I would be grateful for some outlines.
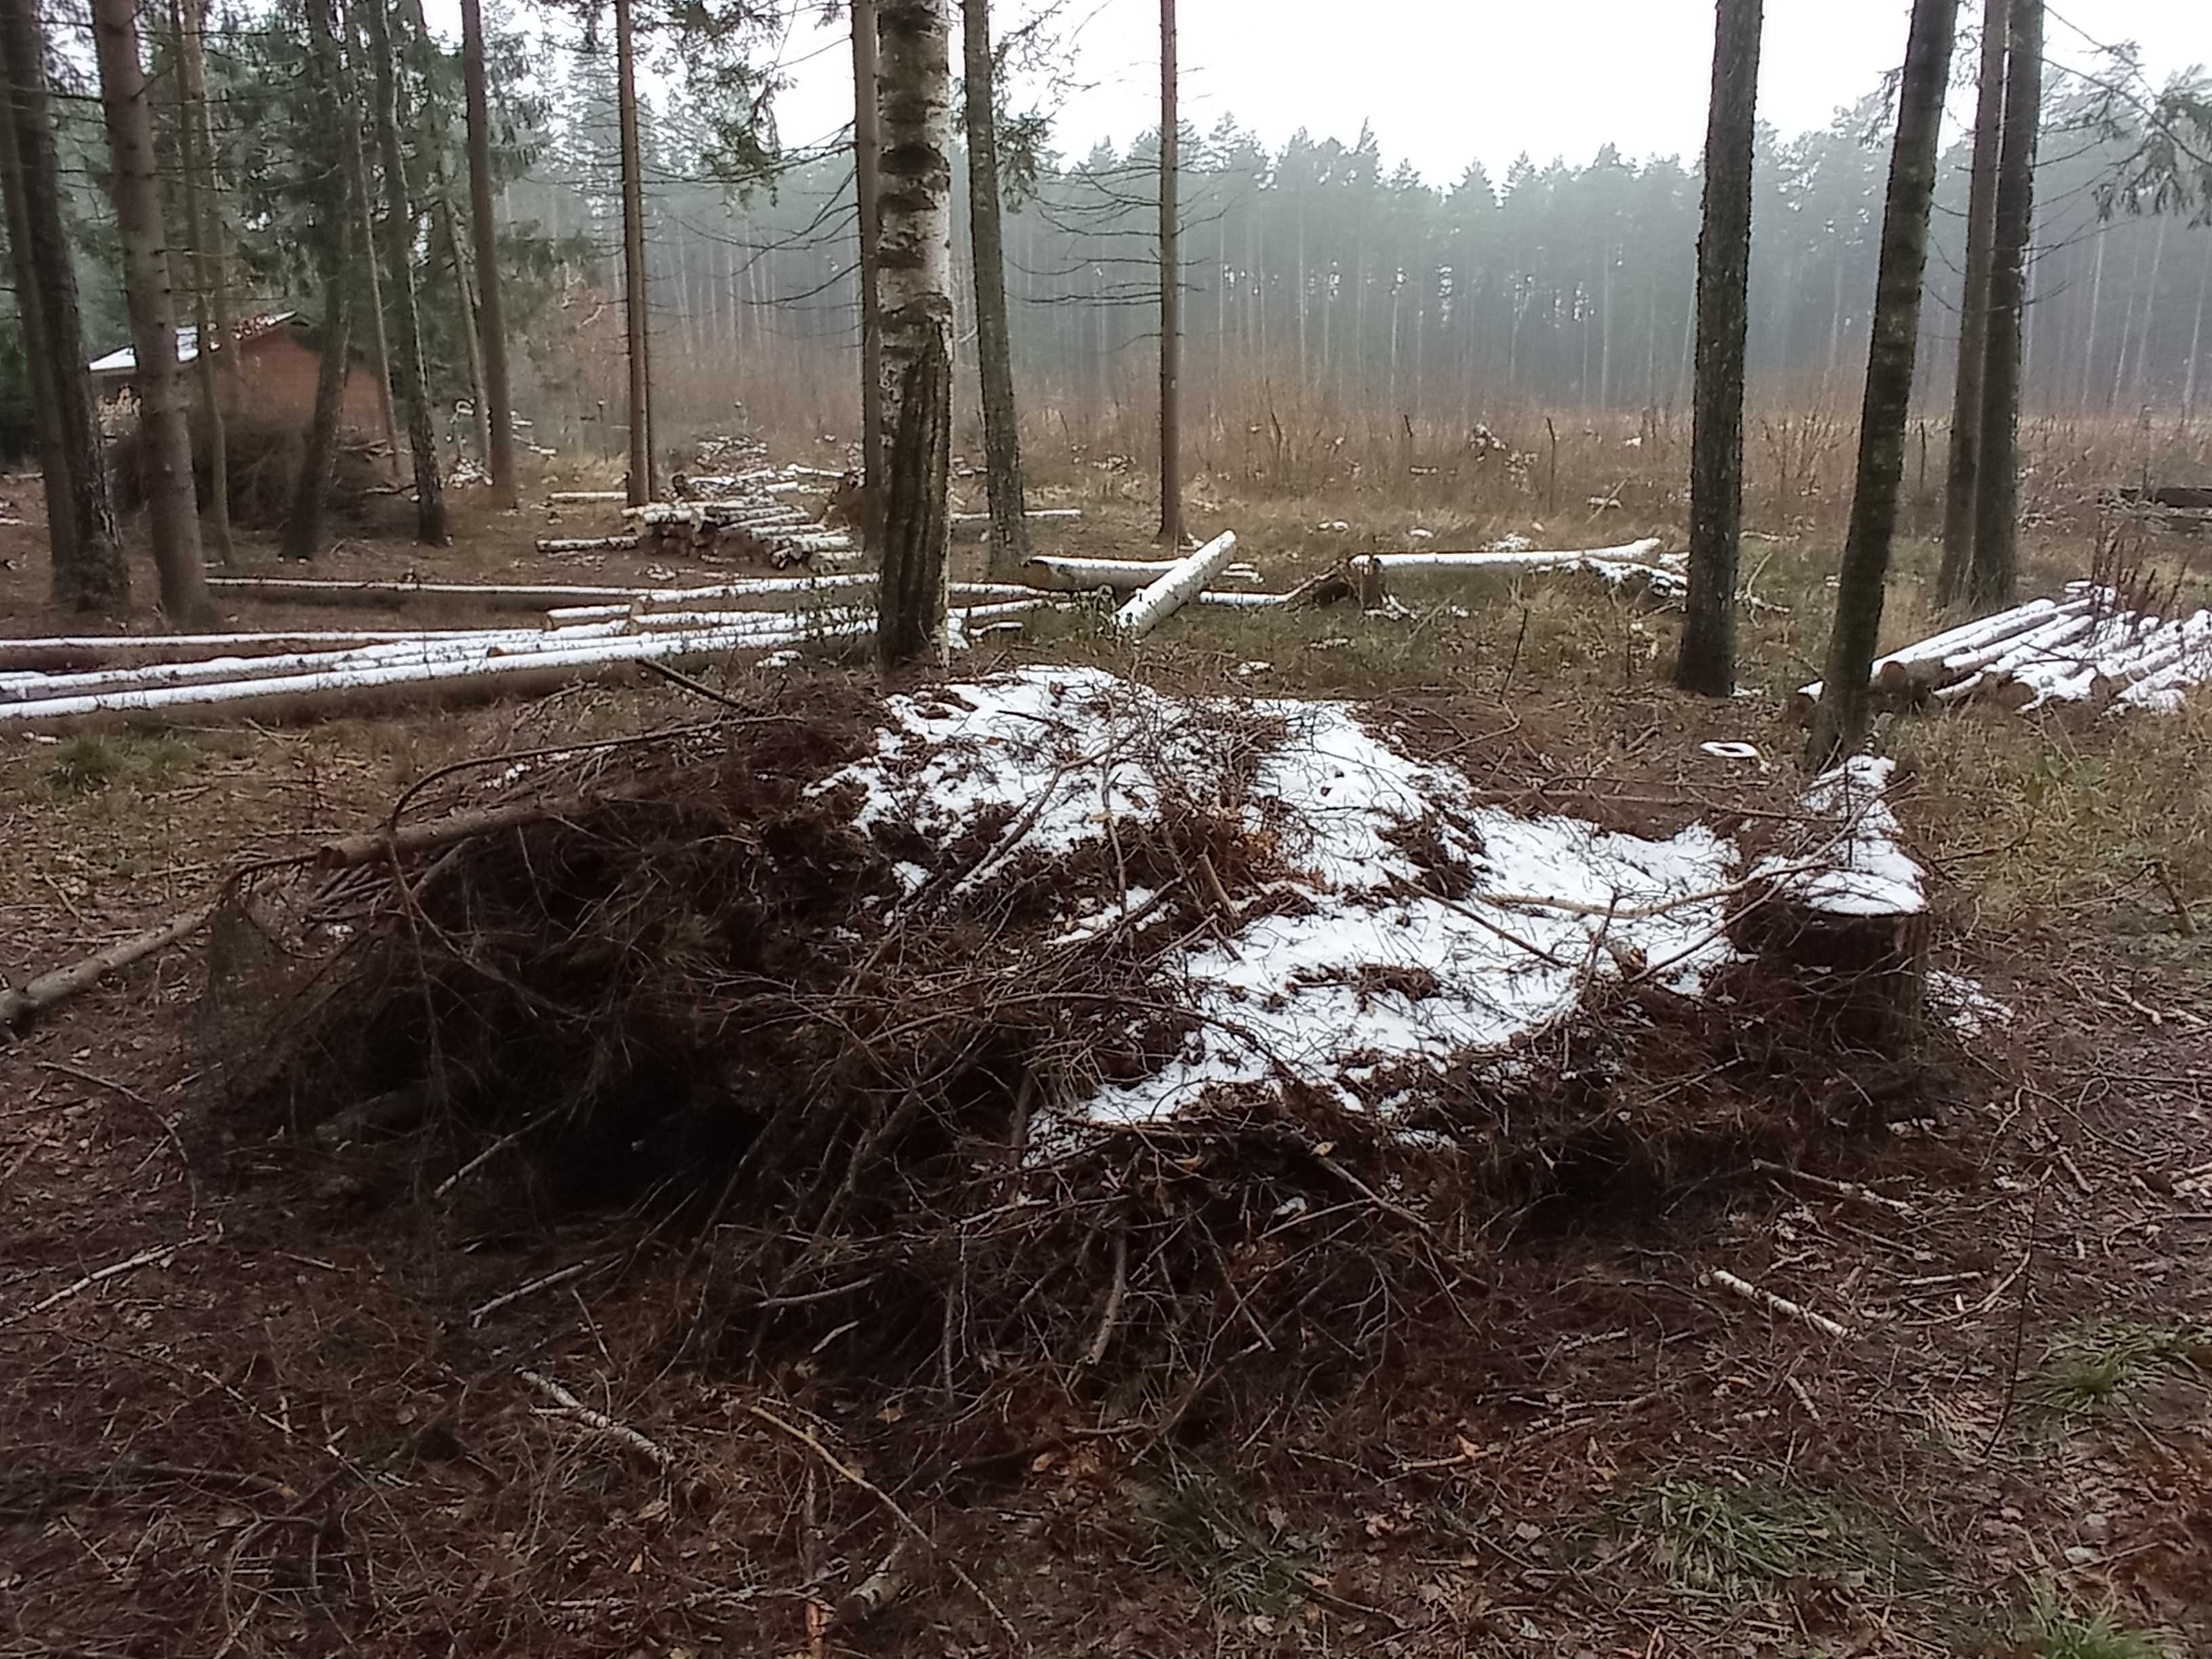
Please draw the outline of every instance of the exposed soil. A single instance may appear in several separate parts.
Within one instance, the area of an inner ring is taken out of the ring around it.
[[[314,1133],[404,1042],[374,1028],[350,1087],[257,1113],[240,1093],[288,1052],[246,985],[291,989],[283,933],[230,927],[86,993],[0,1054],[1,1653],[788,1653],[792,1652],[2029,1654],[2035,1613],[2160,1629],[2173,1655],[2212,1650],[2212,1078],[2205,1066],[2212,969],[2203,942],[2105,906],[2009,929],[1977,910],[1986,859],[1938,866],[1936,959],[2006,1004],[1974,1036],[1820,1031],[1751,977],[1699,1006],[1603,1006],[1531,1046],[1529,1076],[1463,1079],[1495,1121],[1485,1177],[1441,1193],[1350,1122],[1229,1114],[1068,1176],[1143,1239],[1178,1215],[1239,1218],[1171,1236],[1224,1249],[1114,1262],[1111,1228],[1067,1225],[1017,1260],[1062,1322],[1054,1368],[976,1342],[949,1379],[935,1364],[945,1314],[1006,1294],[984,1255],[931,1255],[914,1294],[757,1307],[761,1284],[729,1277],[729,1240],[608,1145],[580,1170],[435,1186],[556,1093],[575,1054],[549,1042],[534,1094],[502,1073],[441,1140],[402,1116]],[[1162,684],[1228,694],[1365,687],[1407,747],[1462,765],[1498,803],[1663,834],[1701,817],[1753,843],[1795,791],[1778,701],[1692,705],[1662,690],[1653,666],[1667,624],[1607,605],[1491,607],[1413,651],[1401,625],[1322,615],[1253,639],[1227,617],[1172,631],[1133,666]],[[726,712],[659,684],[408,719],[0,744],[0,973],[18,979],[197,900],[225,870],[378,821],[404,787],[447,761],[696,723]],[[791,804],[776,780],[834,754],[865,687],[821,667],[794,681],[732,666],[714,683],[756,712],[805,708],[819,744],[730,751],[708,836],[760,826]],[[465,524],[439,576],[632,580],[620,554],[586,571],[529,553],[544,513]],[[1298,1200],[1345,1233],[1310,1261],[1312,1306],[1239,1297],[1290,1249],[1257,1206]],[[0,529],[0,629],[49,628],[23,531]],[[830,1613],[894,1551],[906,1516],[934,1542],[907,1552],[908,1595],[864,1624]],[[1084,1363],[1117,1277],[1212,1298],[1121,1313],[1097,1363]],[[1907,830],[1949,848],[1974,840],[1942,787],[1903,802]],[[431,572],[404,542],[383,538],[328,561],[333,575]],[[1744,1302],[1705,1275],[1719,1268],[1845,1325],[1842,1338]],[[963,665],[1103,653],[1075,623]],[[1717,739],[1759,743],[1770,769],[1703,754]],[[330,624],[335,613],[253,609],[253,625]]]

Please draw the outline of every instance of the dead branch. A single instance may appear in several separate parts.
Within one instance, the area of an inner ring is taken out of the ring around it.
[[[217,904],[211,901],[180,913],[149,929],[122,939],[76,963],[35,977],[21,987],[0,993],[0,1030],[17,1030],[38,1014],[100,981],[103,978],[179,942],[207,924],[216,913]]]
[[[560,1410],[556,1414],[564,1414],[631,1448],[664,1471],[673,1469],[677,1461],[673,1454],[639,1431],[584,1404],[563,1387],[538,1372],[525,1369],[516,1373],[525,1381],[554,1401]]]
[[[1713,1268],[1702,1276],[1705,1285],[1720,1288],[1755,1305],[1801,1322],[1831,1337],[1845,1340],[1856,1334],[1850,1328],[1796,1303],[1760,1288],[1725,1270]]]
[[[934,1553],[934,1544],[927,1530],[890,1495],[831,1452],[816,1436],[757,1403],[748,1407],[750,1414],[807,1447],[835,1474],[873,1498],[924,1550]],[[1019,1632],[1000,1607],[959,1563],[947,1559],[946,1565],[994,1618],[1018,1649],[1024,1644]]]

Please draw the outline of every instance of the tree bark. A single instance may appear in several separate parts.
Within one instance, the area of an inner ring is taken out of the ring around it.
[[[649,339],[649,285],[645,255],[641,144],[637,114],[632,0],[615,0],[617,37],[629,389],[629,501],[632,506],[646,505],[658,495],[654,470]]]
[[[519,500],[513,432],[513,410],[495,228],[484,43],[480,0],[461,0],[464,74],[471,226],[477,290],[477,334],[480,342],[489,442],[489,466],[495,508],[514,509]]]
[[[1972,561],[1981,445],[1982,404],[1988,351],[1988,319],[1994,246],[1997,164],[2002,140],[2010,0],[1984,0],[1979,82],[1972,150],[1966,245],[1960,305],[1958,351],[1947,477],[1942,550],[1938,586],[1939,602],[1948,606],[1959,599]]]
[[[324,301],[316,394],[279,556],[289,561],[310,561],[319,550],[322,511],[334,456],[337,422],[351,351],[351,320],[347,278],[359,222],[359,173],[353,166],[362,149],[331,13],[334,0],[305,0],[311,42],[307,69],[311,91],[326,100],[337,117],[320,196],[319,264]]]
[[[225,279],[212,226],[216,216],[211,123],[209,118],[202,39],[206,21],[201,0],[170,0],[170,21],[178,73],[177,96],[183,204],[191,240],[196,379],[200,397],[211,483],[204,523],[216,562],[228,566],[236,559],[230,520],[227,435],[221,378],[230,361],[217,355],[232,348],[232,335],[216,326],[214,301]]]
[[[493,428],[487,399],[485,372],[481,344],[477,293],[459,238],[459,216],[442,182],[436,212],[439,239],[443,242],[447,263],[453,276],[454,298],[458,306],[465,370],[470,393],[471,427],[476,454],[489,471]]]
[[[141,406],[142,454],[153,553],[160,580],[162,609],[172,626],[187,629],[211,626],[216,617],[203,569],[188,424],[179,372],[168,245],[159,205],[150,95],[141,55],[135,0],[94,0],[94,26],[104,115],[112,160],[112,185],[136,362],[135,382]]]
[[[45,70],[43,50],[27,74],[16,69],[17,0],[9,0],[4,26],[0,26],[0,95],[8,100],[0,115],[0,198],[4,198],[15,294],[46,510],[52,571],[58,603],[63,578],[76,564],[76,542],[70,511],[70,471],[55,378],[58,360],[47,337],[47,320],[36,266],[31,257],[28,195],[17,130],[19,85],[34,75],[42,82]]]
[[[950,30],[945,0],[881,0],[878,11],[881,138],[878,279],[886,476],[878,646],[885,668],[901,666],[946,647],[946,494],[950,442],[951,195]]]
[[[1161,519],[1157,542],[1177,549],[1183,541],[1180,439],[1181,274],[1178,206],[1179,131],[1176,0],[1161,0],[1160,58],[1161,100],[1159,210],[1159,260],[1161,281],[1159,392]]]
[[[975,276],[978,362],[990,525],[988,568],[993,580],[1011,580],[1030,555],[1006,283],[988,0],[963,0],[966,133],[968,143],[972,259]]]
[[[1763,0],[1718,0],[1711,100],[1705,159],[1703,226],[1699,240],[1688,577],[1685,623],[1674,683],[1683,690],[1716,696],[1731,696],[1735,688],[1735,602],[1742,511],[1742,437],[1757,83],[1763,25]]]
[[[59,511],[48,490],[52,599],[60,610],[123,614],[130,606],[131,577],[115,521],[104,443],[84,352],[76,280],[64,214],[59,158],[51,110],[46,38],[33,0],[0,0],[0,83],[6,95],[5,125],[13,142],[23,219],[19,234],[10,201],[10,247],[19,264],[19,309],[25,318],[27,356],[44,346],[44,374],[33,364],[34,393],[49,412],[61,462]]]
[[[399,431],[392,392],[390,348],[380,264],[374,191],[358,113],[351,94],[359,83],[355,72],[365,53],[361,35],[352,29],[358,15],[349,14],[343,22],[347,44],[332,71],[333,83],[347,88],[347,100],[340,112],[338,124],[346,195],[343,209],[355,220],[351,233],[367,257],[361,261],[368,292],[368,336],[380,428],[388,452],[391,477],[399,477]],[[349,300],[349,339],[361,331]],[[329,0],[335,20],[343,0]]]
[[[2009,21],[2004,124],[1999,161],[1982,425],[1982,453],[1975,507],[1975,536],[1968,587],[1970,604],[1978,614],[2014,604],[2017,587],[2018,441],[2026,301],[2026,252],[2033,228],[2034,170],[2041,119],[2044,0],[2014,0]]]
[[[410,203],[398,118],[398,77],[386,0],[365,0],[375,76],[376,118],[386,199],[385,255],[392,310],[393,392],[407,419],[416,500],[416,541],[422,545],[444,546],[449,539],[434,429],[425,380],[413,264],[416,219]]]
[[[851,0],[851,44],[855,94],[854,144],[862,398],[862,540],[872,550],[881,547],[882,504],[886,483],[882,401],[881,313],[878,284],[881,143],[877,68],[878,34],[876,0]]]
[[[1821,773],[1863,744],[1868,726],[1872,668],[1876,652],[1904,468],[1905,441],[1916,362],[1929,227],[1959,0],[1915,0],[1899,103],[1861,423],[1857,475],[1841,570],[1824,688],[1815,714],[1808,757],[1810,770]]]

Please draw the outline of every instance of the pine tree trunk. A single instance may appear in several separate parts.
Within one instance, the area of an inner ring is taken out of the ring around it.
[[[881,143],[877,67],[878,33],[876,0],[851,0],[851,46],[855,92],[854,146],[862,402],[863,544],[872,549],[879,548],[885,478],[882,398],[881,312],[878,278],[880,231],[880,177]]]
[[[305,0],[310,40],[307,70],[309,89],[337,113],[332,140],[317,200],[319,273],[324,300],[316,393],[279,555],[287,561],[308,561],[319,550],[322,515],[335,453],[337,423],[352,348],[351,317],[347,283],[360,227],[357,161],[361,146],[344,67],[333,28],[331,0]]]
[[[1857,475],[1841,569],[1824,687],[1815,715],[1807,762],[1814,773],[1824,771],[1864,743],[1869,721],[1871,675],[1877,647],[1905,463],[1905,440],[1916,362],[1929,228],[1959,0],[1915,0],[1897,117],[1861,423]]]
[[[1975,505],[1982,452],[1981,416],[1988,345],[1988,319],[1994,244],[1997,166],[2002,138],[2010,0],[1984,0],[1979,84],[1972,150],[1966,245],[1960,313],[1959,341],[1946,489],[1942,551],[1938,585],[1939,602],[1948,606],[1960,596],[1972,555]]]
[[[1735,611],[1743,489],[1743,411],[1757,84],[1763,23],[1763,0],[1719,0],[1711,98],[1705,165],[1703,229],[1699,239],[1688,579],[1685,624],[1674,682],[1680,690],[1715,696],[1730,696],[1735,689]]]
[[[470,394],[472,435],[477,456],[489,471],[493,429],[486,394],[485,373],[480,343],[477,297],[459,239],[458,218],[449,194],[441,194],[436,213],[459,312],[465,367]]]
[[[350,234],[366,257],[360,261],[368,291],[367,329],[381,433],[388,451],[391,476],[398,478],[400,439],[392,382],[392,362],[378,247],[374,196],[357,108],[352,95],[360,83],[355,72],[365,54],[361,33],[354,30],[361,7],[342,19],[348,44],[333,72],[334,80],[347,88],[347,100],[338,117],[346,191],[345,210],[355,220]],[[348,319],[352,334],[359,335],[359,322],[349,301]],[[335,19],[343,0],[330,0]]]
[[[76,273],[64,211],[59,157],[51,110],[46,37],[33,0],[0,0],[0,76],[4,76],[24,215],[21,240],[17,240],[11,219],[11,248],[30,273],[21,295],[40,314],[36,336],[45,345],[46,372],[33,384],[45,386],[61,457],[64,499],[58,517],[51,518],[53,602],[62,610],[123,614],[130,608],[131,577],[115,520],[104,442],[84,353]]]
[[[4,198],[15,302],[46,511],[52,580],[58,605],[65,577],[76,565],[70,462],[55,379],[56,357],[48,337],[46,309],[31,250],[27,183],[24,176],[17,126],[16,88],[21,78],[15,66],[16,0],[7,0],[5,20],[0,20],[0,95],[8,101],[0,112],[0,198]],[[43,52],[32,73],[44,77]]]
[[[654,470],[649,340],[649,288],[645,254],[641,143],[638,124],[632,0],[616,0],[616,14],[629,392],[629,459],[628,497],[631,506],[647,505],[659,494]]]
[[[392,312],[393,394],[407,421],[416,501],[416,541],[424,545],[444,546],[449,539],[434,429],[425,380],[413,265],[416,220],[410,203],[398,118],[398,80],[386,0],[364,0],[375,74],[376,121],[386,198],[385,259]]]
[[[1161,0],[1160,62],[1161,106],[1159,177],[1159,258],[1161,286],[1159,390],[1161,518],[1157,542],[1180,549],[1183,540],[1180,405],[1181,313],[1181,264],[1179,250],[1179,152],[1178,77],[1176,0]]]
[[[1975,507],[1975,539],[1968,587],[1971,605],[1978,614],[2014,604],[2017,587],[2018,434],[2023,362],[2022,342],[2026,296],[2026,252],[2033,231],[2035,158],[2039,136],[2044,17],[2044,0],[2014,0],[2009,25],[2006,100],[1996,201],[1982,426],[1983,449]]]
[[[501,510],[514,508],[519,500],[513,429],[513,407],[495,216],[484,40],[479,0],[461,0],[463,58],[471,227],[477,291],[477,331],[483,361],[483,404],[488,413],[492,505]]]
[[[94,0],[94,25],[103,106],[113,167],[111,181],[136,360],[135,382],[141,407],[142,452],[151,540],[164,613],[173,628],[197,629],[211,626],[216,617],[203,569],[187,416],[179,369],[169,249],[160,211],[150,95],[142,59],[135,0]]]
[[[2188,356],[2183,398],[2183,427],[2185,431],[2193,422],[2196,416],[2202,350],[2208,301],[2212,301],[2212,257],[2207,257],[2200,279],[2199,292]]]
[[[229,337],[217,333],[213,319],[213,295],[222,279],[212,242],[214,179],[211,129],[208,118],[202,43],[204,17],[198,0],[188,0],[193,15],[187,21],[187,0],[169,0],[170,25],[177,69],[177,100],[182,199],[191,239],[194,286],[195,368],[207,446],[210,486],[204,526],[216,562],[228,566],[236,559],[230,520],[227,439],[217,349],[229,347]]]
[[[878,9],[881,152],[878,279],[886,474],[878,626],[879,653],[885,668],[899,667],[945,648],[947,489],[950,441],[951,195],[950,28],[945,0],[881,0]]]
[[[971,247],[975,281],[978,362],[990,524],[989,569],[994,580],[1012,580],[1029,555],[1017,404],[1012,370],[995,132],[994,80],[988,0],[963,0],[966,132],[969,150]]]

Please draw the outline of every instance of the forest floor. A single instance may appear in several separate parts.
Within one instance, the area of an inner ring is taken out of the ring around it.
[[[650,1212],[462,1209],[232,1110],[239,1012],[199,946],[174,950],[72,1000],[0,1055],[0,1655],[1034,1653],[1047,1654],[2039,1655],[2075,1659],[2212,1651],[2212,704],[2163,718],[1905,716],[1887,733],[1910,848],[1932,875],[1938,966],[1983,988],[1978,1020],[1931,1030],[1918,1057],[1941,1103],[1822,1146],[1794,1173],[1714,1163],[1658,1191],[1597,1189],[1504,1224],[1457,1324],[1408,1330],[1355,1382],[1129,1433],[1117,1398],[1079,1421],[1063,1409],[921,1436],[935,1390],[872,1387],[828,1359],[675,1357],[694,1276]],[[1788,809],[1798,789],[1785,693],[1814,674],[1833,534],[1784,525],[1754,565],[1746,696],[1712,704],[1666,689],[1674,621],[1568,585],[1407,594],[1409,617],[1186,612],[1133,658],[1077,617],[992,639],[954,667],[963,680],[1024,662],[1093,661],[1187,694],[1354,696],[1409,749],[1463,768],[1490,802],[1656,835]],[[449,762],[699,720],[698,699],[658,683],[419,715],[0,743],[0,976],[12,982],[197,901],[228,870],[378,822],[411,781]],[[385,502],[316,574],[595,582],[714,580],[718,569],[625,555],[541,559],[542,510],[501,519],[465,502],[451,551],[415,550]],[[1420,524],[1440,550],[1518,526],[1343,503],[1244,504],[1202,491],[1194,532],[1232,526],[1273,585]],[[0,633],[49,633],[34,487],[0,488],[25,527],[0,529]],[[899,1542],[907,1516],[934,1538],[909,1594],[867,1623],[828,1626],[824,1614]],[[1140,501],[1078,482],[1054,495],[1089,514],[1042,544],[1125,555],[1150,529]],[[858,667],[820,656],[793,672],[724,665],[726,693],[831,697],[868,684]],[[1710,1288],[1723,1268],[1843,1321],[1836,1338]],[[2087,573],[2087,540],[2053,528],[2033,542],[2031,592]],[[1912,544],[1891,628],[1899,641],[1923,631],[1927,546]],[[1555,545],[1615,543],[1668,526],[1577,517]],[[245,626],[354,626],[343,613],[253,606]],[[1701,744],[1753,743],[1766,763],[1718,761]],[[588,1411],[561,1407],[524,1371],[556,1382]]]

